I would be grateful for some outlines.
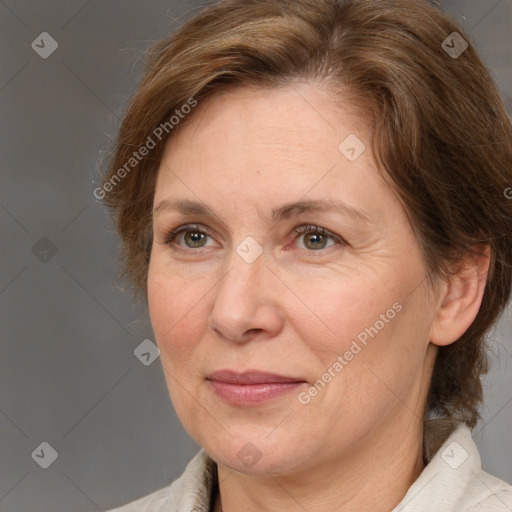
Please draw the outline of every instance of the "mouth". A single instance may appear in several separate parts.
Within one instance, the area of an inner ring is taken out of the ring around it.
[[[206,380],[208,381],[216,395],[228,403],[236,405],[251,405],[264,403],[295,390],[306,383],[305,379],[294,377],[286,376],[254,370],[242,372],[237,372],[230,370],[219,370],[208,375]]]

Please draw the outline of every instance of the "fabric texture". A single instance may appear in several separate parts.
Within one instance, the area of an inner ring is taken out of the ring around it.
[[[459,426],[443,444],[408,491],[402,500],[391,512],[512,512],[512,486],[490,475],[482,470],[480,456],[476,445],[472,438],[470,429],[465,426]],[[181,477],[170,485],[133,502],[108,512],[211,512],[212,500],[217,488],[217,466],[204,450],[200,450],[198,454],[190,461]]]

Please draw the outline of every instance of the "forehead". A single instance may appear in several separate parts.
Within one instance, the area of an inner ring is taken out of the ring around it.
[[[222,168],[229,168],[234,162],[241,177],[243,169],[258,168],[262,171],[273,168],[279,164],[286,168],[286,162],[290,160],[289,170],[306,168],[310,171],[317,167],[319,171],[328,159],[333,164],[340,158],[340,150],[350,149],[339,145],[346,140],[355,141],[357,151],[370,144],[366,120],[352,103],[342,98],[335,98],[325,84],[311,83],[296,83],[277,88],[261,87],[230,87],[200,102],[183,124],[179,125],[167,142],[162,160],[164,164],[171,162],[177,167],[186,161],[192,164],[200,161],[220,178]]]
[[[155,197],[155,206],[170,194],[196,201],[224,201],[266,204],[273,209],[275,205],[300,199],[314,200],[327,197],[342,200],[347,204],[367,204],[370,214],[374,209],[375,199],[381,194],[391,193],[378,170],[372,155],[367,121],[353,104],[340,98],[334,100],[332,92],[324,85],[305,83],[300,83],[276,88],[238,87],[216,94],[197,106],[189,120],[169,139],[160,166]],[[374,201],[368,200],[373,195]]]
[[[236,134],[235,128],[244,124],[244,134],[252,129],[258,140],[298,140],[302,142],[320,142],[328,130],[332,134],[347,127],[365,137],[368,131],[369,109],[364,110],[355,101],[355,96],[347,90],[336,93],[325,82],[291,82],[277,87],[263,86],[231,86],[212,95],[201,101],[191,114],[185,125],[191,120],[195,127],[194,132],[201,128],[202,133],[221,130],[231,136]],[[184,130],[180,126],[176,133],[169,141],[170,146],[177,141]],[[215,127],[208,130],[208,125],[213,123]]]

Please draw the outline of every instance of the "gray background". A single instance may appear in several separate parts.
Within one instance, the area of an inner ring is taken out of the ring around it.
[[[199,447],[187,436],[176,417],[168,395],[159,359],[147,367],[134,356],[134,349],[152,333],[144,306],[133,306],[130,296],[113,286],[118,270],[115,261],[118,241],[102,205],[93,197],[94,182],[109,140],[115,137],[119,116],[139,78],[144,49],[177,27],[184,14],[199,6],[199,2],[120,0],[0,0],[1,67],[0,72],[0,174],[0,216],[2,243],[0,266],[0,511],[5,512],[104,511],[162,487],[177,478]],[[484,420],[475,432],[486,470],[512,483],[512,313],[510,309],[496,328],[492,346],[493,370],[485,380],[486,398]],[[468,30],[497,80],[511,115],[512,111],[512,0],[441,1]],[[51,56],[44,60],[31,47],[31,43],[46,30],[60,45]],[[36,463],[50,456],[48,449],[41,458],[30,455],[45,441],[59,453],[54,463],[45,470]]]

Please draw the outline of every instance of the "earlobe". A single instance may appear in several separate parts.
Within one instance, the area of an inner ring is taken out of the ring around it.
[[[439,306],[435,316],[430,335],[430,340],[434,345],[445,346],[457,341],[471,325],[476,317],[481,305],[486,285],[490,262],[490,245],[478,246],[478,253],[467,255],[456,272],[448,278],[439,297]]]

